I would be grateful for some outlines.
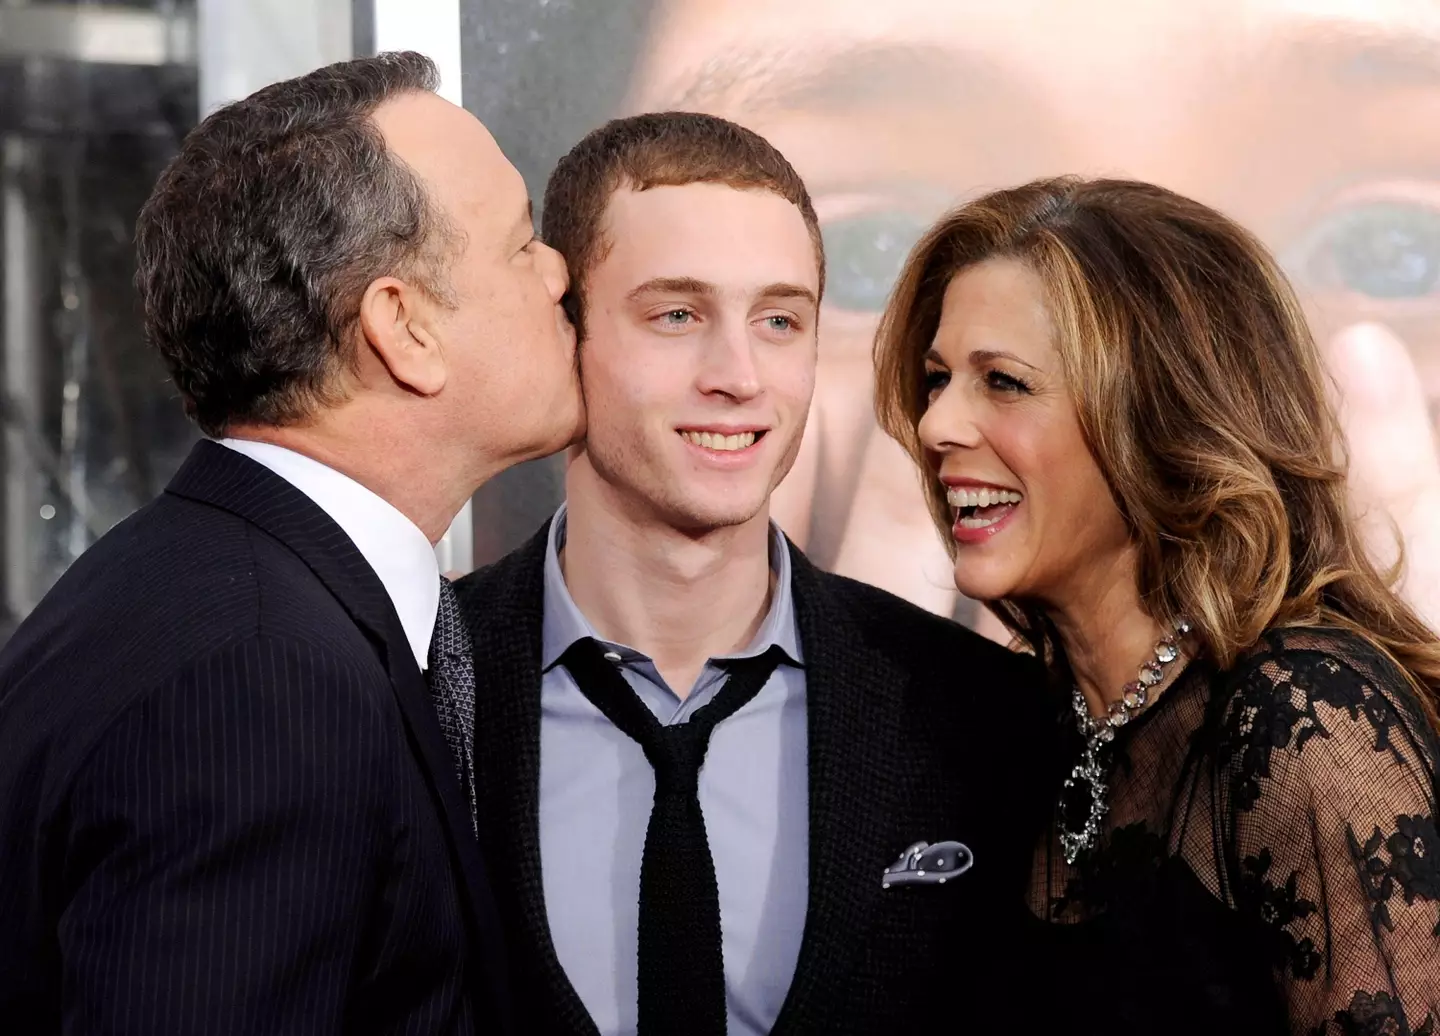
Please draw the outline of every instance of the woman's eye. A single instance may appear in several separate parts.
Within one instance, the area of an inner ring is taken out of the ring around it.
[[[1361,204],[1330,214],[1285,254],[1285,264],[1304,284],[1322,290],[1343,290],[1383,300],[1410,300],[1435,295],[1440,287],[1440,211],[1418,203],[1386,201]]]
[[[869,312],[881,312],[911,249],[926,229],[921,221],[903,212],[891,211],[838,219],[825,224],[822,233],[826,256],[826,303],[845,309]]]
[[[1029,387],[1025,382],[1018,378],[997,370],[991,370],[985,376],[986,384],[992,389],[1005,393],[1029,393]]]
[[[946,387],[950,380],[950,372],[943,370],[936,369],[925,372],[924,385],[927,396],[932,396]]]

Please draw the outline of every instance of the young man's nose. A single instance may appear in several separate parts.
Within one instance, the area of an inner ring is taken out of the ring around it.
[[[721,394],[742,400],[754,398],[762,390],[755,355],[755,345],[747,322],[743,319],[727,320],[717,319],[702,348],[702,361],[698,381],[701,392]]]

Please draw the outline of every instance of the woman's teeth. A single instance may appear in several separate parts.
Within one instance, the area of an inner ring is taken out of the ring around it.
[[[978,490],[957,488],[949,488],[947,492],[947,500],[953,508],[977,507],[982,508],[1000,504],[1018,504],[1023,499],[1022,494],[1010,490],[992,489],[982,489]]]
[[[733,451],[747,448],[755,442],[757,433],[749,432],[727,435],[701,431],[680,431],[681,436],[691,443],[704,448],[720,451]]]
[[[947,491],[947,500],[957,512],[957,524],[966,529],[983,529],[993,525],[1005,517],[1006,511],[993,512],[988,514],[979,513],[989,508],[1019,504],[1023,498],[1021,493],[1009,490],[985,488],[977,490],[951,487]]]

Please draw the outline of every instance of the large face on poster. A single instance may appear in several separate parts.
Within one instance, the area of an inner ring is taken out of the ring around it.
[[[935,611],[969,615],[952,589],[950,563],[927,518],[913,471],[871,417],[871,346],[878,313],[909,246],[941,211],[984,190],[1060,173],[1120,175],[1154,181],[1220,208],[1254,230],[1278,254],[1301,294],[1343,394],[1360,511],[1393,516],[1406,536],[1412,597],[1440,592],[1440,482],[1433,431],[1440,416],[1440,6],[1428,0],[1087,0],[667,0],[637,17],[630,76],[611,111],[589,113],[590,126],[613,114],[672,108],[707,111],[739,121],[771,139],[806,178],[822,220],[830,265],[815,402],[800,463],[777,495],[776,516],[821,564],[893,590]],[[539,107],[570,102],[535,96]]]

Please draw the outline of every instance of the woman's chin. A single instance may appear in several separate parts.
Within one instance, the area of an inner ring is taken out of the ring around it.
[[[977,571],[981,566],[966,564],[955,567],[954,581],[957,591],[966,597],[984,603],[995,602],[1012,596],[1016,586],[1016,579],[1007,573],[999,571]]]

